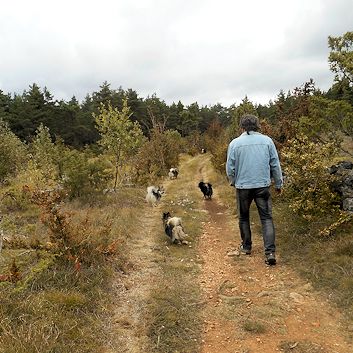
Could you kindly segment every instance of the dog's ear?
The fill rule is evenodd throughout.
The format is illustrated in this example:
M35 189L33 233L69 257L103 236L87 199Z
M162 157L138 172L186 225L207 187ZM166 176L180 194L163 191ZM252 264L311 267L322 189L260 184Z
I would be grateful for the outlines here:
M169 218L170 216L171 218L171 216L170 212L163 212L162 219L165 220Z

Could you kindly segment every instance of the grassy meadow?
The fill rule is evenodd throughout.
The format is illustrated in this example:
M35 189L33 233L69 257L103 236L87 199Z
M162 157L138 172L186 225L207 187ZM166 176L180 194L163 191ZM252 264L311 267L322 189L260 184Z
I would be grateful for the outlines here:
M109 327L112 309L111 296L112 280L117 272L125 271L128 264L128 255L126 251L126 243L138 225L137 218L144 199L144 190L130 188L122 192L112 193L103 197L99 195L91 200L69 202L62 205L67 221L66 227L70 228L70 235L80 240L81 244L76 244L74 250L80 249L74 256L64 251L53 251L48 227L39 221L40 211L34 206L23 212L10 212L5 215L3 221L4 235L8 234L15 229L16 233L11 244L5 245L0 258L0 274L11 276L11 281L0 281L0 352L9 353L54 352L104 352L104 348L114 344Z

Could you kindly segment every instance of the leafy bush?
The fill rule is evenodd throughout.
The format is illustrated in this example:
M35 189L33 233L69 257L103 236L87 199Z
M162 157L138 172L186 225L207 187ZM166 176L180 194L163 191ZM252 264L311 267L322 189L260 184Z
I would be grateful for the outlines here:
M167 173L171 167L176 167L179 162L179 155L182 150L182 142L183 140L180 134L174 130L167 130L162 132L157 129L154 129L149 140L145 142L132 162L136 172L135 179L138 181L144 183L159 178Z
M225 139L222 139L217 143L213 146L212 155L212 163L216 170L222 174L224 175L225 174L226 166L225 168L227 156L228 142L228 140L224 138Z
M72 213L66 212L63 208L62 196L59 192L53 191L44 191L36 190L31 193L33 202L41 208L41 221L50 229L50 243L46 245L48 250L53 252L58 255L62 255L67 259L74 263L74 268L78 271L82 263L90 264L103 259L104 257L115 253L119 242L111 237L111 229L112 221L107 219L102 225L97 224L87 216L82 222L74 222L74 218Z
M36 167L36 166L31 159L16 175L8 179L8 183L0 189L0 196L1 200L0 209L2 213L9 213L19 211L24 211L26 212L34 208L27 191L28 188L52 188L55 184L51 183L45 179L41 170ZM22 214L22 219L24 218L24 214Z
M201 133L197 130L192 132L188 135L184 137L185 144L184 144L182 152L187 153L190 155L194 156L198 154L202 148L207 148L207 147L204 140L203 135L199 134Z
M22 210L22 211L27 209L30 205L31 204L29 199L25 193L24 193L22 188L17 185L15 185L2 190L0 196L2 201L1 204L1 211L3 212L7 211L8 212L18 211Z
M63 167L62 165L63 177L62 182L65 190L71 198L103 190L112 178L113 172L111 164L103 156L91 158L90 159L86 153L75 150L67 150L63 159Z
M42 172L46 179L53 179L57 178L58 171L55 162L55 157L57 154L57 146L52 142L48 127L47 129L42 123L36 131L36 136L31 144L31 148L33 156L33 160L35 164Z
M132 114L127 103L127 99L124 99L121 111L116 108L113 108L109 103L106 108L103 103L99 109L99 115L93 114L97 125L97 128L102 138L97 142L106 149L113 157L115 166L114 189L116 188L120 170L125 161L136 153L144 140L143 133L139 124L137 121L133 122L130 118Z
M0 119L0 181L2 181L8 176L16 173L27 159L27 152L26 147L16 135L12 133L7 124Z
M310 223L311 228L316 224L320 223L321 234L331 234L336 228L351 219L339 209L338 195L330 189L335 177L329 174L328 167L336 150L334 143L321 143L310 141L308 137L304 135L300 135L295 139L289 141L287 146L282 151L282 156L284 160L283 166L285 171L286 179L285 196L288 200L290 209L297 214Z
M300 116L295 125L297 130L314 140L327 140L340 142L340 132L345 132L343 133L353 138L353 109L352 105L344 101L331 100L320 96L312 96L309 100L307 115Z

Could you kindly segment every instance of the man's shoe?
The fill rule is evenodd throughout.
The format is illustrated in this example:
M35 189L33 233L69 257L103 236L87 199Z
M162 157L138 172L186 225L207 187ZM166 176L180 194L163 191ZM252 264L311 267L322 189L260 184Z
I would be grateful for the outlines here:
M243 245L241 245L239 250L241 254L249 255L251 254L251 250L249 249L244 249Z
M276 258L274 253L270 253L265 255L265 263L268 265L273 266L271 265L276 265Z

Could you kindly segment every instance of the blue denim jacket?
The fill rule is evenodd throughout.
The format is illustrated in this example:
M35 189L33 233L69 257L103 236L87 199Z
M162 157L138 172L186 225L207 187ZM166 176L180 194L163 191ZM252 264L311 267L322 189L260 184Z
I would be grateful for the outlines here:
M281 167L276 148L271 138L258 132L250 131L249 135L245 132L238 137L231 141L228 147L226 167L226 172L230 182L234 186L239 189L250 189L271 186L271 179L274 179L276 189L282 188L283 182Z

